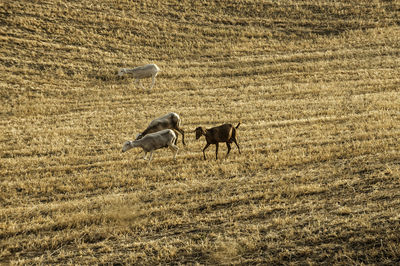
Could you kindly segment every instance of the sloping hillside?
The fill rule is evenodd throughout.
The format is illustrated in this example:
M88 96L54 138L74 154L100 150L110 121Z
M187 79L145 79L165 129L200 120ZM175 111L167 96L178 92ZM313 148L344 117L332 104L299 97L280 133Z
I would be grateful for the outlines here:
M313 264L394 264L400 261L400 183L400 44L400 4L396 1L178 1L14 1L0 2L0 240L0 263L12 264ZM144 130L151 120L173 110L181 116L187 147L178 142L179 152L175 162L169 149L157 150L151 165L141 159L139 149L121 154L122 143ZM211 127L224 123L239 123L238 136L242 154L234 147L226 159L226 145L221 143L216 161L214 144L206 151L207 160L203 160L204 137L196 142L193 131L197 126ZM133 78L116 76L118 68L142 65L155 62L161 69L154 88L150 91L135 87ZM146 88L152 80L143 80Z

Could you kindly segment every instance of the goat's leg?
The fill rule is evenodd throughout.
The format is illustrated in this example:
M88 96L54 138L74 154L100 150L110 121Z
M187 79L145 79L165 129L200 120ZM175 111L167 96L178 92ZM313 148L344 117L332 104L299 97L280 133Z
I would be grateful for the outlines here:
M203 152L204 160L206 160L205 151L210 145L208 142L204 148L203 147Z
M216 160L218 160L218 150L219 146L218 142L214 145L216 145Z
M145 150L144 153L143 159L146 160L147 154L147 152Z
M241 152L238 144L235 138L231 140L236 144L236 145L239 151L239 154L241 154Z
M151 161L153 156L153 151L151 151L150 154L149 161L149 165Z
M228 149L226 157L228 157L229 152L230 154L231 146L229 142L226 142L227 147Z

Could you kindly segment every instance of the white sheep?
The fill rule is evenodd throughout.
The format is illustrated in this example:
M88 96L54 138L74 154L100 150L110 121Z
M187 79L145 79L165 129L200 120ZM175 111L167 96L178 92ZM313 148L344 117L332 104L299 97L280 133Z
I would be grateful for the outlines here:
M136 79L135 84L139 82L139 84L143 90L144 88L142 84L141 85L140 79L152 77L152 83L150 89L152 89L155 83L155 79L160 69L156 64L149 64L142 66L130 69L131 68L123 68L118 71L118 75L121 77L125 74L130 74Z
M130 141L126 141L123 146L122 152L125 152L132 148L137 147L141 147L145 153L143 159L146 159L148 151L150 153L149 164L152 159L153 151L159 149L169 147L174 153L173 159L175 159L179 148L174 144L176 139L176 135L174 131L170 129L166 129L164 130L149 134L145 136L139 140Z
M185 145L184 138L184 130L180 128L181 120L178 114L172 112L157 118L150 122L150 123L146 129L136 137L136 140L140 139L146 135L150 133L152 133L165 129L172 129L178 131L181 135L182 133L182 141L183 145Z

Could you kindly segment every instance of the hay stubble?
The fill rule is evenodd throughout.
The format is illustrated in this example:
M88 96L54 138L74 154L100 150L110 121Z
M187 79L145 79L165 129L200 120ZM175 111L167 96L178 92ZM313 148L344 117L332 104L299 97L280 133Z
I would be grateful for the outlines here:
M400 255L399 220L399 155L400 117L399 76L400 56L399 5L394 1L353 1L257 2L218 1L214 3L105 1L93 3L87 1L64 3L55 1L45 2L7 1L1 4L1 78L0 167L1 184L0 235L1 261L8 263L127 263L131 264L182 263L220 264L259 263L309 263L366 264L398 262ZM178 112L188 133L186 148L180 144L176 162L168 150L156 151L152 165L140 159L136 149L121 155L122 143L144 129L150 119L171 111ZM196 141L190 132L197 126L209 127L227 122L235 124L241 120L238 137L242 156L234 146L229 157L225 160L226 146L221 144L219 161L214 160L215 146L207 150L208 161L201 160L204 139ZM157 63L162 70L152 91L148 92L134 87L133 80L116 78L118 67L131 67L145 63Z

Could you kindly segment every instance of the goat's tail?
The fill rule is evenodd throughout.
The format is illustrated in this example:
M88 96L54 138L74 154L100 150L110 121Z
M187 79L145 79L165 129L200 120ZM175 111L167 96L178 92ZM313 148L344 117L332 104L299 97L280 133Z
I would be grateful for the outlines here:
M237 129L241 123L240 121L237 126L235 128Z

